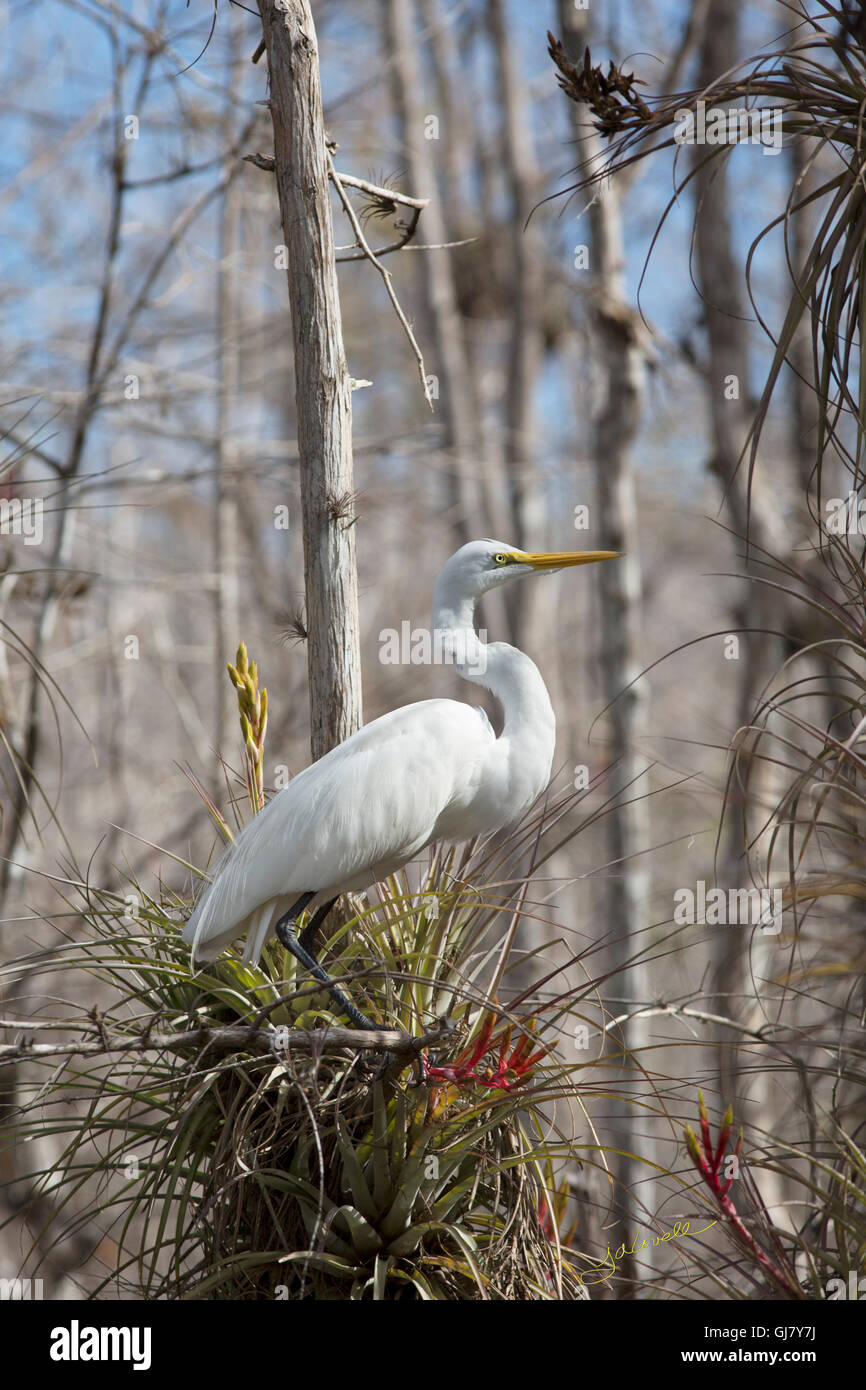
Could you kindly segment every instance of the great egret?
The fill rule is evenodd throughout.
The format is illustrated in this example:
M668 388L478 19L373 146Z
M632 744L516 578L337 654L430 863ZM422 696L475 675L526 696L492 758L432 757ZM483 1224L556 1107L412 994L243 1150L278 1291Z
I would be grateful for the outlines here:
M497 738L483 710L449 699L430 699L402 707L371 722L292 779L242 830L227 850L182 933L195 961L214 959L232 941L246 932L244 961L256 963L272 929L286 948L328 988L337 1005L357 1027L373 1027L319 965L314 953L316 932L341 892L363 890L401 868L434 840L457 842L499 830L519 817L548 785L554 752L555 716L539 670L527 655L506 643L485 644L474 629L474 610L483 594L516 578L618 557L613 551L531 554L490 539L464 544L446 563L435 585L432 621L438 648L464 679L489 689L504 710L504 727ZM312 906L315 914L299 938L297 918Z

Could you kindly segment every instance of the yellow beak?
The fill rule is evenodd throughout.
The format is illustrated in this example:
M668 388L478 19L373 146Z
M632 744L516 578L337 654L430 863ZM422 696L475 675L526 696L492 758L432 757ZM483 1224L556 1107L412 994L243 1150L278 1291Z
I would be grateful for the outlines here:
M581 552L546 553L513 552L512 557L515 562L540 570L550 570L607 560L621 557L619 552L597 550Z

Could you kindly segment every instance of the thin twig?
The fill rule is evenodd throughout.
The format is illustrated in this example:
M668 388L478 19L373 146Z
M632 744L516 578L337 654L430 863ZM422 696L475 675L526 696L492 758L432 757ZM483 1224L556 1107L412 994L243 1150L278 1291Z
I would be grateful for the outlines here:
M476 243L480 239L474 236L457 240L435 243L415 243L405 245L399 249L409 252L416 251L433 251L453 249Z
M423 357L412 329L401 307L392 285L390 272L380 262L375 254L370 248L350 200L343 187L340 176L336 170L329 151L327 155L330 176L335 186L360 248L367 258L380 273L388 295L409 342L416 360L425 398L432 412L434 406L427 380Z
M761 1042L767 1042L766 1031L753 1029L735 1019L713 1013L697 1010L691 1007L670 1004L644 1007L611 1019L602 1027L601 1032L606 1033L619 1026L636 1018L669 1017L678 1017L690 1019L704 1023L727 1027Z
M335 246L335 259L337 263L378 258L407 248L416 233L421 212L429 203L429 199L419 199L350 174L338 173L334 181L340 185L353 187L368 194L369 196L405 206L412 210L412 217L402 227L399 237L390 243L374 249L361 247L358 242L346 247ZM243 157L245 161L266 172L275 172L275 157L257 152ZM476 238L471 238L464 241L420 248L431 250L463 245Z
M429 199L419 199L391 188L378 185L354 175L340 172L337 176L341 184L359 189L373 197L404 205L420 212L429 204ZM275 172L275 156L257 152L243 157L245 161L266 172Z
M429 198L419 199L391 188L380 186L354 175L342 173L336 175L342 185L356 188L375 198L402 204L420 212L429 205Z

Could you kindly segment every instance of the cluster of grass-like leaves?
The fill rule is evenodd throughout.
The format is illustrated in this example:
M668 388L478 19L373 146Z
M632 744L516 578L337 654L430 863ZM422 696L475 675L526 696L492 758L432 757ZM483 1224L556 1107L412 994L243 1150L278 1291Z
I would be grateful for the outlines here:
M542 1213L556 1205L546 1107L574 1084L556 1057L556 1040L567 1022L569 999L548 1001L542 1018L525 992L499 1005L518 923L526 908L527 879L514 875L513 862L529 851L539 863L571 796L551 811L537 810L504 841L435 857L421 886L412 892L402 875L380 886L379 901L344 917L327 944L328 966L379 1023L415 1035L450 1025L426 1084L415 1085L416 1068L394 1064L380 1076L382 1056L327 1042L327 1025L339 1025L328 996L274 940L256 966L243 963L238 946L194 974L179 930L189 912L188 894L133 886L123 897L79 882L66 898L75 925L64 948L7 963L6 977L44 989L51 975L54 998L85 992L100 1000L98 1008L69 1005L40 1020L58 1046L25 1054L11 1136L18 1144L42 1140L51 1158L40 1168L35 1147L11 1185L16 1206L33 1206L34 1270L76 1231L91 1230L105 1274L89 1291L142 1297L541 1298L582 1297L582 1288ZM266 697L243 649L230 673L238 692L247 768L235 778L254 815L260 807ZM230 837L230 818L207 798L221 832ZM167 854L167 870L197 877L192 867Z
M761 1018L726 1020L738 1041L742 1075L770 1072L789 1101L769 1133L751 1128L742 1185L721 1183L718 1168L725 1148L710 1152L706 1113L701 1102L702 1147L687 1129L687 1146L707 1195L738 1245L737 1263L728 1270L704 1251L691 1258L721 1293L742 1298L749 1277L755 1292L787 1297L825 1298L828 1281L862 1269L866 1243L866 1165L862 1146L864 1065L862 1033L863 904L866 899L866 540L861 516L866 434L866 362L862 348L866 308L866 200L863 104L866 70L861 7L823 0L805 6L796 0L780 7L789 22L779 39L701 88L655 95L617 63L573 62L552 34L549 49L564 95L585 108L608 145L608 157L580 171L580 189L666 150L674 153L674 190L661 226L693 178L732 153L728 143L684 151L677 140L683 116L703 102L715 108L779 111L786 142L801 141L802 161L780 210L756 236L745 259L744 281L756 319L771 341L772 355L740 460L751 483L768 414L792 369L813 389L815 463L802 498L811 533L806 542L783 557L761 549L750 535L740 535L753 566L753 581L779 593L781 614L797 620L798 646L757 701L750 729L739 729L731 760L725 812L742 820L743 853L759 885L783 887L784 925L773 978L755 981L756 992L769 996ZM789 283L777 329L758 305L752 274L760 249L774 233L782 233ZM777 1222L762 1202L760 1171L787 1200ZM768 763L772 765L776 800L750 795ZM827 499L829 477L858 514L852 519ZM806 254L795 258L794 219L808 226ZM811 342L811 361L805 369L794 350L800 334ZM737 1201L752 1212L748 1229L738 1227Z

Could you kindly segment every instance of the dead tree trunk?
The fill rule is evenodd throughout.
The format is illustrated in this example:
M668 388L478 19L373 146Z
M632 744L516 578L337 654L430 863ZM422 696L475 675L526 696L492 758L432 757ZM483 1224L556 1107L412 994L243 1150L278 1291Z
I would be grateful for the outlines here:
M544 544L545 507L539 480L534 474L533 397L543 357L541 318L544 290L543 248L535 223L528 221L541 192L532 139L532 126L525 82L516 62L513 39L508 32L504 0L489 0L488 19L501 104L502 160L507 190L510 198L509 243L510 323L504 421L505 425L504 456L513 538L519 548L532 550ZM516 586L507 592L511 639L519 646L533 629L544 602L542 591L531 586Z
M471 523L477 508L467 495L466 466L478 458L478 441L471 389L471 379L449 255L440 251L421 255L426 314L430 324L444 427L443 449L446 459L449 518L459 545L471 538ZM420 64L418 60L412 0L384 0L384 26L392 61L394 102L408 165L410 186L430 200L423 217L425 243L436 245L447 243L448 235L440 199L430 141L425 136Z
M750 886L750 853L758 864L766 862L767 816L779 793L779 777L770 759L753 757L754 736L748 731L759 699L783 657L782 644L772 633L784 628L783 609L774 593L759 582L763 570L752 562L752 547L784 558L787 538L779 521L765 467L757 472L749 494L746 464L739 461L750 428L748 323L741 291L742 270L735 258L730 186L726 161L716 158L700 166L693 182L696 216L695 244L709 350L709 400L715 446L710 466L722 485L733 531L750 545L744 574L755 573L759 580L746 585L734 613L735 627L745 629L740 640L743 656L735 665L738 678L735 715L737 774L732 777L717 872L722 887ZM776 966L776 938L756 930L750 940L742 930L717 932L713 938L714 1011L731 1015L742 998L742 1018L755 1029L773 1017L774 1001L763 998ZM751 1105L753 1122L769 1133L773 1128L773 1089L770 1075L739 1070L739 1054L724 1029L718 1036L718 1060L722 1097L737 1108ZM699 84L703 89L738 61L740 11L725 0L711 0L701 45ZM761 1195L777 1220L784 1194L781 1178L768 1176ZM747 786L747 803L738 805L740 785ZM697 146L695 161L706 160L707 150Z
M230 736L236 726L236 697L226 677L226 661L233 658L241 638L239 565L240 529L237 499L237 483L233 473L235 454L232 426L239 383L240 352L239 333L240 300L236 256L238 244L239 199L235 180L225 187L220 214L219 266L217 280L217 361L218 379L215 454L214 537L214 675L215 687L214 730L216 747L225 750ZM227 47L230 66L229 91L222 122L224 147L230 149L238 90L238 59L236 35L232 33ZM215 779L221 778L221 769L215 769Z
M609 968L614 973L610 990L633 1011L650 1000L647 965L633 959L645 947L646 937L636 934L649 925L649 873L643 853L649 845L649 818L642 775L648 765L638 746L646 725L646 691L644 683L631 684L641 672L640 635L641 574L635 481L628 450L639 426L644 390L645 360L638 317L628 302L625 288L622 220L618 191L609 181L595 190L589 208L597 360L601 378L601 403L594 420L593 445L599 515L598 543L623 552L622 560L599 567L601 654L605 701L609 703L613 790L619 792L620 802L607 817L609 869L606 884L605 920L610 941ZM627 1088L611 1107L611 1123L616 1125L619 1154L614 1157L624 1231L654 1215L651 1140L633 1099L640 1076L637 1066L628 1063L621 1074ZM572 61L581 62L588 39L588 13L560 0L559 15L564 44ZM572 115L581 163L603 158L598 139L575 106ZM624 1026L622 1034L627 1052L647 1067L648 1024L639 1018Z
M270 75L270 105L274 134L275 172L288 264L288 285L293 331L305 578L312 755L316 759L361 727L362 705L353 491L351 383L343 347L316 35L308 0L259 0Z
M742 268L735 256L730 184L725 159L707 160L708 150L697 145L694 157L698 168L693 183L696 222L695 239L698 282L702 297L708 348L708 402L714 442L709 467L723 488L729 523L737 538L781 555L784 543L764 477L756 474L750 498L746 464L739 461L750 428L748 319L741 286ZM735 665L737 685L734 729L746 729L751 723L757 699L782 656L779 642L759 629L779 629L778 607L771 592L759 583L744 585L733 615L735 627L745 629L740 639L742 657ZM768 938L757 932L751 973L739 935L718 932L713 940L716 1012L730 1012L730 996L751 988L750 973L759 978L765 969L759 957ZM705 87L738 60L739 11L724 0L711 0L700 49L699 86ZM743 818L747 807L728 805L725 832L719 855L718 877L723 887L749 885L749 867ZM758 818L771 804L771 769L766 762L748 767L751 737L743 736L738 754L743 777L748 773L749 798ZM719 1034L724 1073L733 1059L726 1036ZM745 572L764 573L749 562Z

